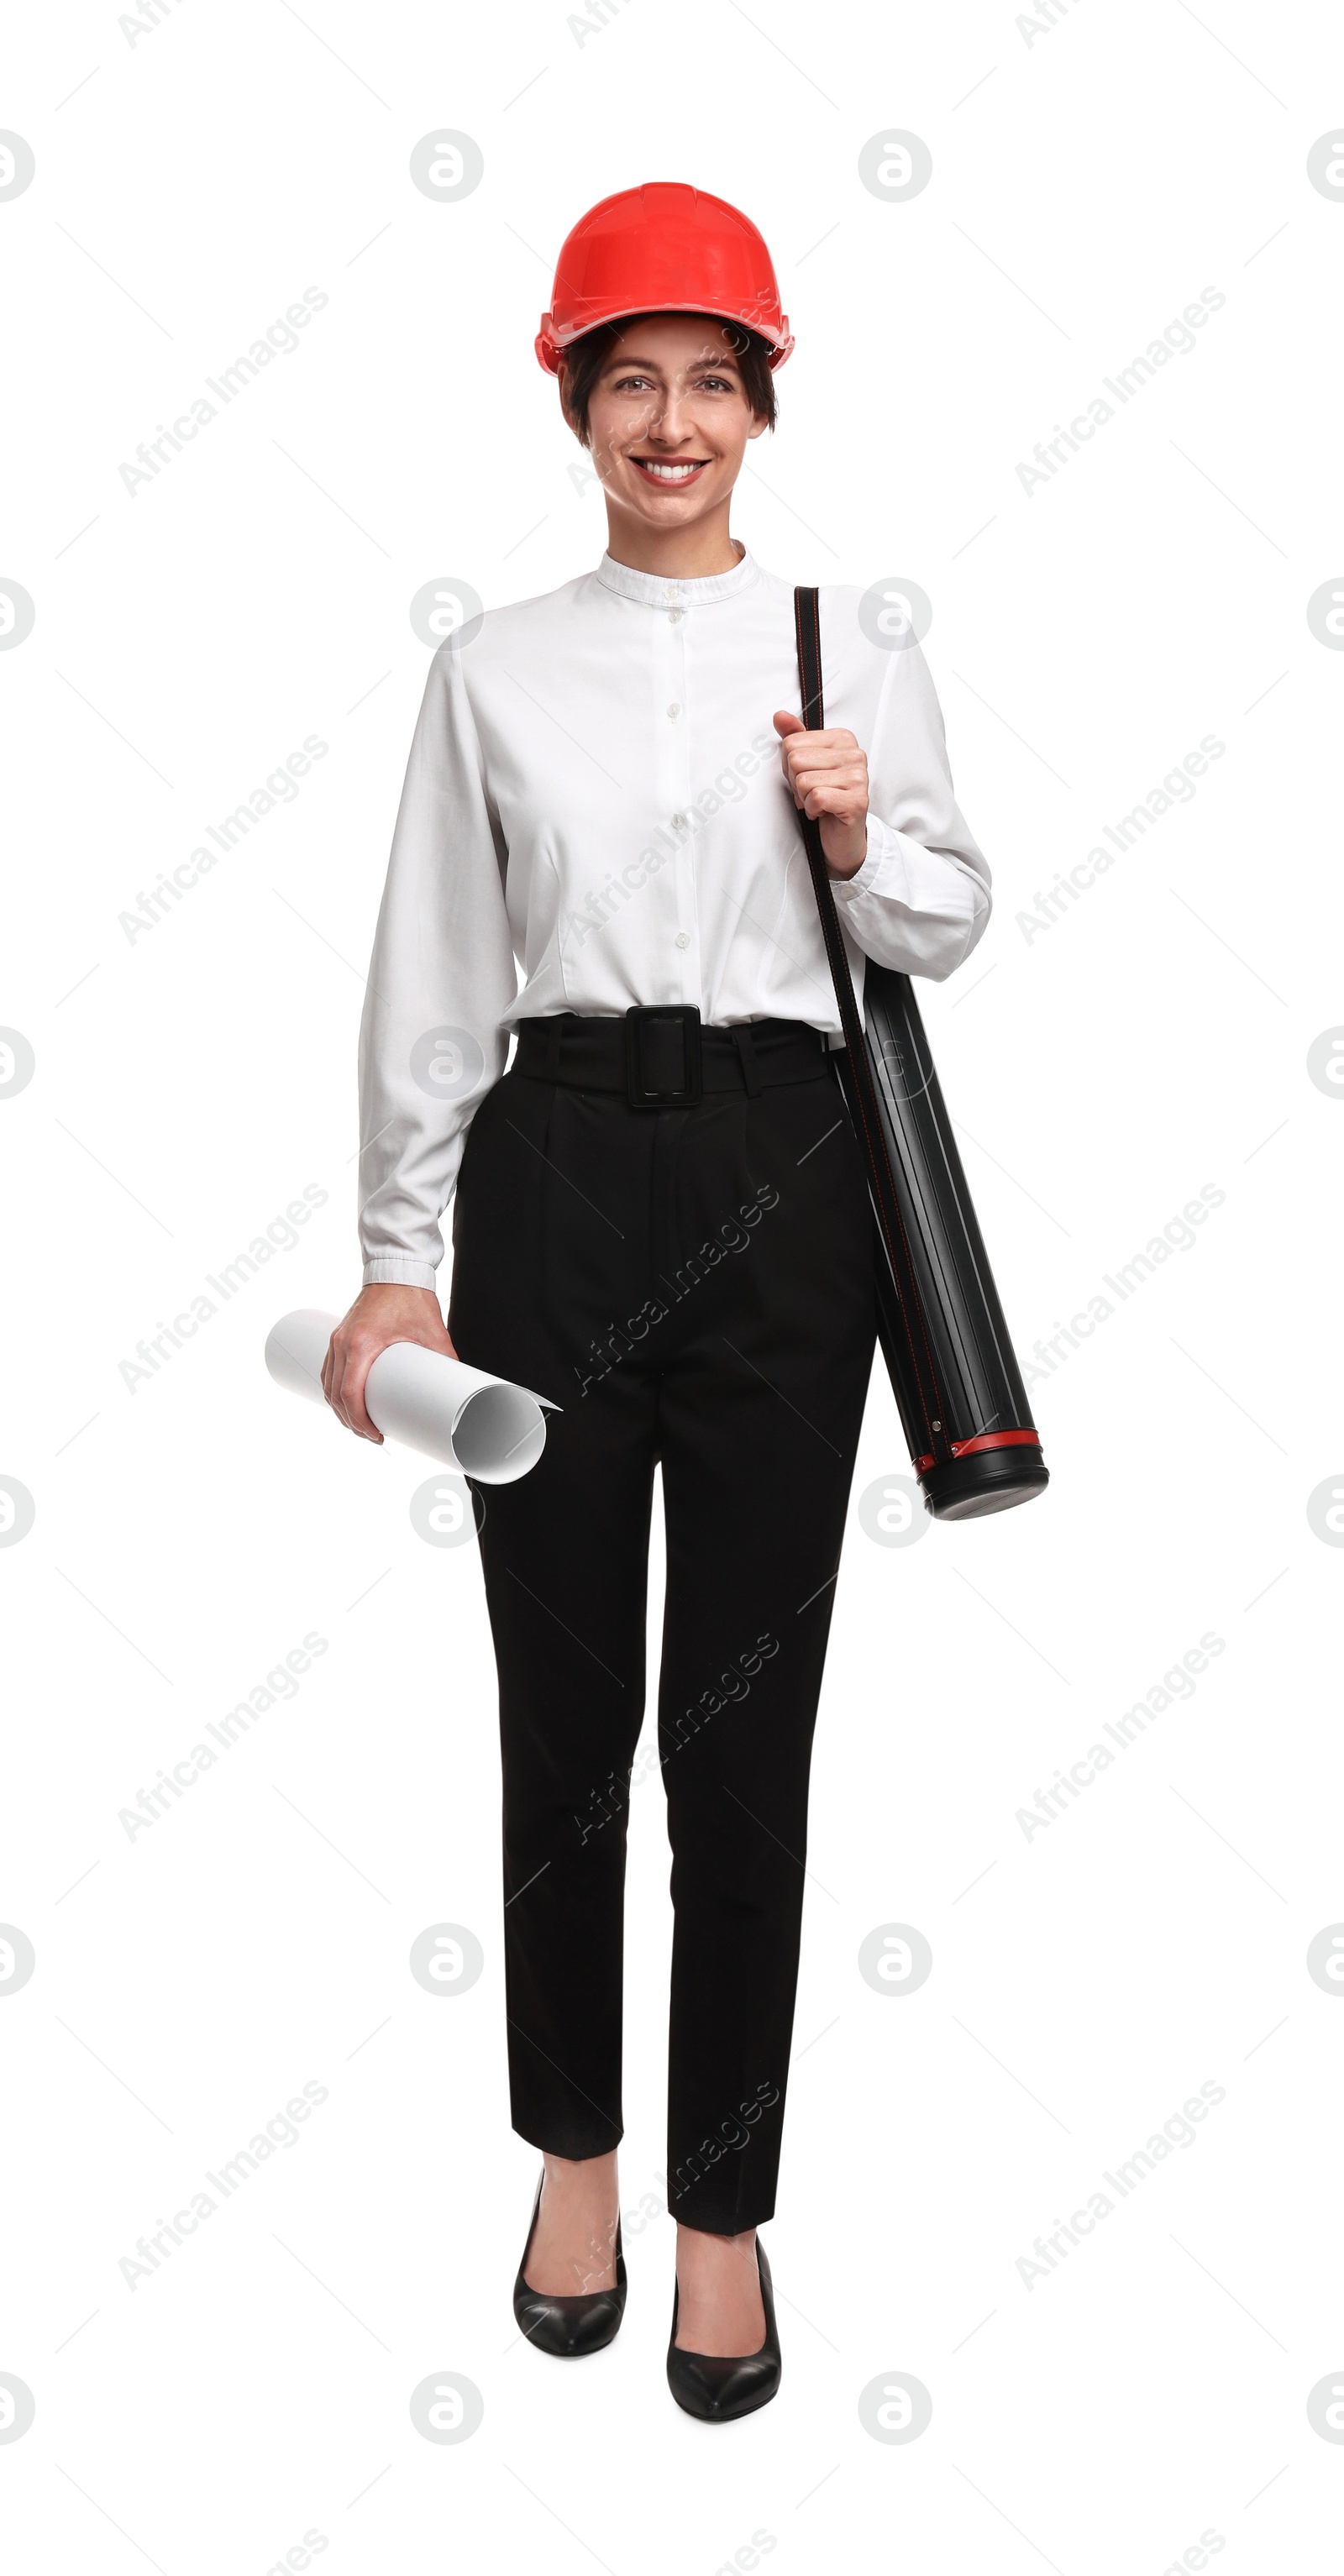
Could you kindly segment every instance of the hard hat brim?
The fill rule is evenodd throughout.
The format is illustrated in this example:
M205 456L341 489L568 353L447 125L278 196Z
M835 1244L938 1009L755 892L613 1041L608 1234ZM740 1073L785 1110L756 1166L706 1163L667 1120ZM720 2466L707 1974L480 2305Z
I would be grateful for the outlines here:
M562 338L555 334L551 312L542 314L540 329L534 344L539 363L548 372L556 376L568 351L592 331L621 321L652 313L691 313L748 330L768 344L767 363L772 372L785 362L795 346L794 336L789 332L787 316L782 315L779 327L694 301L680 300L663 304L644 301L599 314Z

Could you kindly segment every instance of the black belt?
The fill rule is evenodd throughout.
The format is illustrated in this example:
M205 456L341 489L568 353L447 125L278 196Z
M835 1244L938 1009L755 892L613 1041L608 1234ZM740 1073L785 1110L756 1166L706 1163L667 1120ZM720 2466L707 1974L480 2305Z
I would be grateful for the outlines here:
M587 1089L625 1093L632 1108L692 1107L705 1093L743 1090L754 1098L763 1088L815 1079L827 1073L829 1049L823 1033L803 1022L768 1018L724 1027L702 1025L696 1006L632 1006L622 1018L569 1014L521 1020L512 1070L525 1077Z

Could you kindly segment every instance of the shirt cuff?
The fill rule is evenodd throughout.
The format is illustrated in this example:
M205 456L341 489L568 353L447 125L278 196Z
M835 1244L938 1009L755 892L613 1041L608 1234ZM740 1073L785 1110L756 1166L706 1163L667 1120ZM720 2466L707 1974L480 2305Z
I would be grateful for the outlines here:
M396 1256L380 1256L365 1262L362 1284L396 1284L435 1291L437 1285L436 1270L431 1266L408 1257Z
M875 891L880 869L881 851L881 824L874 828L877 819L870 813L867 818L866 855L857 871L847 878L831 877L830 882L833 894L840 900L847 901L861 894Z

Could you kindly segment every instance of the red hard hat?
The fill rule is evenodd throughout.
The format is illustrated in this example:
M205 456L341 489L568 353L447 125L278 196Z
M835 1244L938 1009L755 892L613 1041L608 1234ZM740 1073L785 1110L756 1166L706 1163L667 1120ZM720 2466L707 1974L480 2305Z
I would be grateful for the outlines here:
M648 183L605 198L587 212L569 234L559 254L550 311L543 314L535 346L541 365L556 375L564 352L580 336L603 323L650 311L691 311L738 322L767 340L771 369L783 364L793 345L768 249L758 229L732 204L682 183Z

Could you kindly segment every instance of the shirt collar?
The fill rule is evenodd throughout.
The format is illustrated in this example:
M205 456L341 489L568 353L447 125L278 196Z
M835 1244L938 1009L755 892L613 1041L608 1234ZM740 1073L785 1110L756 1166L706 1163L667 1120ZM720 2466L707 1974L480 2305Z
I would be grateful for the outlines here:
M729 571L715 576L673 579L644 572L622 564L605 552L597 568L597 578L609 589L630 600L662 608L677 606L687 608L730 598L750 587L759 578L759 569L749 551L744 550L741 560Z

